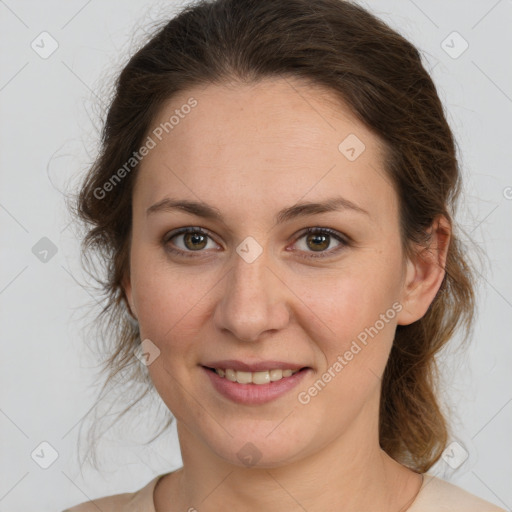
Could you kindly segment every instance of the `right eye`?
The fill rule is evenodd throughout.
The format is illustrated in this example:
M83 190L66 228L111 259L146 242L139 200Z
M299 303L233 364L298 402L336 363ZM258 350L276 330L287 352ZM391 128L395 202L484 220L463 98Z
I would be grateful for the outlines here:
M215 246L220 247L213 240L208 233L201 228L195 227L184 227L166 234L164 238L163 243L167 251L180 256L191 257L197 256L192 253L196 253L204 252L203 249L212 249L213 247L207 246L210 240Z

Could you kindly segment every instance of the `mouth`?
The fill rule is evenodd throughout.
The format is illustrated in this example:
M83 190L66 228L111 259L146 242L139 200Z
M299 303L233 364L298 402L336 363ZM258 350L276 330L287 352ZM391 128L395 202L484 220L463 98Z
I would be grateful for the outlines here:
M288 368L284 369L279 368L252 372L248 371L237 370L230 368L215 368L205 366L204 368L215 373L220 377L240 384L247 384L264 385L272 382L276 382L289 377L303 370L309 369L307 367L303 367L299 369L292 369Z
M310 367L297 365L291 363L265 362L250 365L236 361L220 361L200 366L214 390L225 398L233 402L250 406L262 405L287 395L314 370Z

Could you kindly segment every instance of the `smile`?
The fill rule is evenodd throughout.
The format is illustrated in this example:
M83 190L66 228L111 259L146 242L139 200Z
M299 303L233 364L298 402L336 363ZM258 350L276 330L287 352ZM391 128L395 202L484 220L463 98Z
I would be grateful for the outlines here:
M215 368L214 370L217 375L232 382L236 382L240 384L251 384L262 385L278 381L284 378L290 377L299 371L299 369L294 370L288 369L274 369L270 370L253 372L243 371L238 371L231 369L227 369Z
M237 364L240 369L229 368L229 362L224 369L217 366L202 366L202 370L216 392L233 402L246 405L261 405L272 401L289 394L305 378L312 373L312 369L308 367L298 367L286 369L284 365L280 368L264 369L263 363L251 365L255 371L248 371L247 365Z

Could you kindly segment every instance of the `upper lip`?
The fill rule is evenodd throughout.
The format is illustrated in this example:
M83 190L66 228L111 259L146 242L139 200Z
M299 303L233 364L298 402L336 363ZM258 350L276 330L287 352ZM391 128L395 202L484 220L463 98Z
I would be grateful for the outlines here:
M242 371L253 372L277 369L286 370L284 369L298 370L304 368L306 365L288 362L278 361L260 361L247 363L237 360L223 360L219 361L214 361L203 364L205 367L221 369L231 369L237 371Z

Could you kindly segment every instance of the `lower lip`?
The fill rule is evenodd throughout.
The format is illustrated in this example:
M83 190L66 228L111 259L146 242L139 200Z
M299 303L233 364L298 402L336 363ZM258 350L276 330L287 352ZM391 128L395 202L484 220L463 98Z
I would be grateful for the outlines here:
M293 389L305 376L310 370L309 368L301 370L289 377L286 377L274 382L260 385L254 384L242 384L228 380L224 377L220 377L217 373L202 366L202 369L208 376L214 388L225 397L239 404L246 404L257 405L266 403L276 399Z

